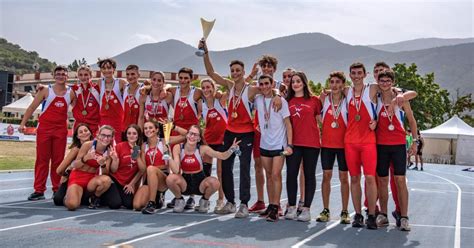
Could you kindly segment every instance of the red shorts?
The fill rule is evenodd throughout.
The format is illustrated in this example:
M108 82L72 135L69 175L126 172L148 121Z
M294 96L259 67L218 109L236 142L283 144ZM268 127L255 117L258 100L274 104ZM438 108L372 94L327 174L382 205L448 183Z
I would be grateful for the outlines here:
M364 176L376 176L377 157L376 148L376 144L345 144L345 153L346 161L350 176L359 176L361 173L361 165L363 166Z
M76 184L80 186L84 189L86 189L88 184L90 180L96 176L96 174L94 173L85 172L80 170L73 170L70 175L68 181L68 187L72 185L72 184Z
M261 133L257 131L255 131L254 134L253 151L253 158L260 158L260 145Z

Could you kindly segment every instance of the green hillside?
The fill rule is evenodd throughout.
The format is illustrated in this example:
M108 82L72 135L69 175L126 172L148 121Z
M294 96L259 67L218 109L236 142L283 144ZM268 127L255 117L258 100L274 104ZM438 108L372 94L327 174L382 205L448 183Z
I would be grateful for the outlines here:
M39 70L42 72L49 72L53 70L56 64L46 59L40 58L38 53L33 51L29 52L23 49L18 45L10 43L4 38L0 38L0 70L4 70L13 71L17 74L31 73L35 71L31 66L36 62L40 65Z

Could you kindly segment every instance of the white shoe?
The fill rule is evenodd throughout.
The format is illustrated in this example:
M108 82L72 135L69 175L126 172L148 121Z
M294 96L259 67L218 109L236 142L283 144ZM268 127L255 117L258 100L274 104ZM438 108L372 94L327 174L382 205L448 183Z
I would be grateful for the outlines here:
M376 219L376 223L378 227L388 226L389 224L388 218L383 214L379 214Z
M301 213L297 218L298 221L305 222L309 222L311 219L310 209L308 208L302 208L302 212Z
M244 204L240 204L239 209L236 213L235 216L235 218L245 218L249 216L248 206Z
M297 216L297 210L296 206L291 206L287 207L287 212L285 216L285 219L292 220L296 220Z
M224 207L224 201L222 200L217 200L216 203L216 205L214 209L214 213L216 213Z
M173 212L178 213L182 213L184 210L186 204L184 198L175 198L175 204L173 210Z
M199 201L199 205L198 212L201 213L207 213L209 209L209 200L204 200L206 199L202 198Z
M408 218L405 218L403 216L400 220L401 224L400 229L402 231L410 231L411 229L411 227L409 225Z
M227 202L224 206L224 207L218 210L215 210L215 213L218 214L227 214L234 213L236 212L236 208L235 204L233 204L229 202Z

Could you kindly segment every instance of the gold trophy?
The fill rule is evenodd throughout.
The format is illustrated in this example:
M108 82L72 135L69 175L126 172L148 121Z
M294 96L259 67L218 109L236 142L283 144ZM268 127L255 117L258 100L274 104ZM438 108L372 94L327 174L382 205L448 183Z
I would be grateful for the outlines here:
M163 133L166 147L167 146L170 144L170 138L171 132L173 128L173 123L171 122L165 122L167 123L163 124ZM169 150L168 149L164 152L163 159L166 161L170 159L170 157Z
M206 40L210 33L213 27L216 20L217 19L215 19L211 21L206 21L205 19L201 18L201 22L203 33L203 39ZM196 55L200 57L204 56L205 52L203 48L202 49L198 49L195 53Z

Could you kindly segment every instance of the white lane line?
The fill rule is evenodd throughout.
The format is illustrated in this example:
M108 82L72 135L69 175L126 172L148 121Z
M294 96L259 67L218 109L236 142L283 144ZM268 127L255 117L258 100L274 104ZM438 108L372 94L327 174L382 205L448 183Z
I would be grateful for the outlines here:
M32 205L44 203L52 202L52 199L50 199L46 198L45 200L29 201L24 201L12 203L5 204L1 204L1 205L6 206L25 205Z
M171 232L176 231L190 227L197 225L203 224L211 221L224 219L229 218L229 219L234 217L229 215L231 214L227 215L216 217L202 221L186 224L188 225L180 226L175 228L169 229L165 231L159 232L149 235L138 238L121 243L109 246L107 247L116 248L122 247L125 245L129 245L129 244L144 240L155 237L163 235Z
M435 193L441 193L445 194L450 193L456 193L459 191L451 191L447 190L449 191L441 190L432 190L416 188L413 188L409 190L414 191L426 192ZM462 194L474 194L474 192L464 192L466 191L462 192Z
M35 178L19 178L17 179L10 179L0 180L0 183L4 182L17 181L28 180L32 180Z
M24 225L17 226L1 229L0 228L0 232L12 230L27 227L45 224L48 223L56 222L65 220L74 219L81 217L89 216L94 215L105 213L107 211L102 211L98 212L80 215L64 218L57 219L53 220L47 221L38 222Z
M23 188L10 189L4 190L0 190L0 193L3 192L17 191L24 190L32 190L32 187L27 187Z
M446 172L438 170L431 170L430 168L430 171L433 171L438 172L444 174L457 176L467 178L471 180L474 180L474 177L473 177L462 175L457 174L453 173Z
M460 248L461 234L460 228L461 224L460 225L461 219L461 198L462 192L461 188L457 184L450 180L440 176L426 172L424 174L430 175L438 178L448 182L456 187L458 191L457 192L457 200L456 217L454 245L455 248Z

